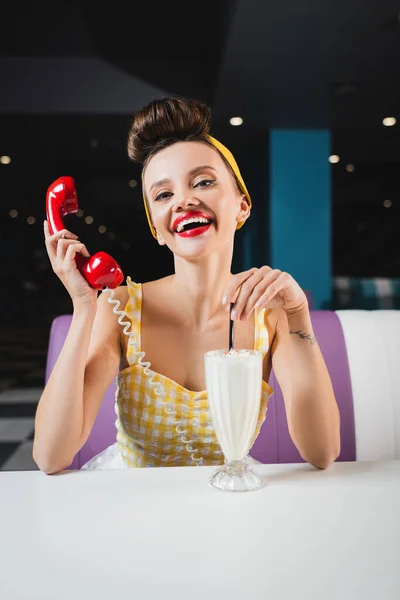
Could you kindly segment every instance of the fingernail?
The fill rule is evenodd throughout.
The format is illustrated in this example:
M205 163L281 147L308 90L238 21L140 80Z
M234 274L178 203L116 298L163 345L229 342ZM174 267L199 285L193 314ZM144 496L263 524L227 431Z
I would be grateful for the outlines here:
M231 319L234 320L237 318L237 314L236 310L232 310L231 315Z
M225 295L222 300L222 303L223 305L227 303L228 299L228 296Z

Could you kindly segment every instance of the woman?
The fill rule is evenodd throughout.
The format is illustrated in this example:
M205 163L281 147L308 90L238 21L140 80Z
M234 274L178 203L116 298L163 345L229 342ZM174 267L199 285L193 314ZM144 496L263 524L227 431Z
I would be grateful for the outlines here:
M74 258L77 252L89 257L86 247L68 230L50 236L47 221L44 226L47 251L54 270L70 294L73 304L73 318L65 343L40 400L36 415L33 456L40 469L47 473L54 473L68 467L89 436L104 394L118 372L116 402L118 441L87 463L86 468L169 466L222 463L223 457L213 430L208 409L204 369L204 352L226 347L230 304L234 303L231 318L235 320L235 348L255 348L263 352L263 381L256 437L265 418L268 400L273 391L267 383L272 366L283 392L290 435L304 460L320 468L326 468L338 457L340 450L339 414L328 372L313 332L306 296L295 280L287 273L265 266L233 275L231 269L235 232L250 216L251 200L234 158L228 150L210 135L210 108L201 103L190 99L165 98L150 103L135 115L129 132L128 151L130 158L142 164L143 197L151 231L159 244L168 246L174 257L174 275L142 284L127 279L127 285L118 287L115 294L130 321L136 345L129 344L108 302L107 292L97 295L77 270ZM151 365L151 372L141 366L142 351ZM166 391L163 400L156 392L151 381Z

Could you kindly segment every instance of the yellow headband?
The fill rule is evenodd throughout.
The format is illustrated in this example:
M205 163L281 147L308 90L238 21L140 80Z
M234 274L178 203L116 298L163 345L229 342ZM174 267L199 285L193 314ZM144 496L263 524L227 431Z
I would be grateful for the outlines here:
M226 160L233 172L240 188L245 197L250 208L252 207L252 201L241 174L235 159L231 152L220 142L208 134L207 138L210 143L215 147ZM144 170L142 173L142 185L143 197L146 214L151 231L155 239L157 239L156 231L152 223L148 206L144 190L143 177ZM244 225L245 221L240 221L237 225L236 229L240 229Z

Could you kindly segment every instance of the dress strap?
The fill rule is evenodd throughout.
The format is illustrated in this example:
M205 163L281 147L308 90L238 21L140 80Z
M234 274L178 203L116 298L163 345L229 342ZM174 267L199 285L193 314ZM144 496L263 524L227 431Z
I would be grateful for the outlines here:
M141 352L141 321L142 299L142 285L139 283L132 282L131 278L128 276L126 281L128 290L128 300L126 305L124 311L131 321L131 332L135 334L133 340L136 344L127 346L127 360L130 366L137 363L139 357L137 353Z
M265 308L255 308L255 338L254 349L259 351L263 353L263 357L268 352L269 346L269 335L268 330L265 324Z

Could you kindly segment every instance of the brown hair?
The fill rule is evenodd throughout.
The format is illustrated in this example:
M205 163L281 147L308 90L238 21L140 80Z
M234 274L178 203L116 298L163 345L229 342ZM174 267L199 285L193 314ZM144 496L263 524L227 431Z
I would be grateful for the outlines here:
M211 119L211 111L210 107L199 101L187 98L164 97L153 101L137 112L134 116L129 130L127 147L129 157L134 161L140 163L145 167L150 158L163 149L179 141L202 141L211 145L207 138L210 131Z

